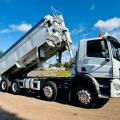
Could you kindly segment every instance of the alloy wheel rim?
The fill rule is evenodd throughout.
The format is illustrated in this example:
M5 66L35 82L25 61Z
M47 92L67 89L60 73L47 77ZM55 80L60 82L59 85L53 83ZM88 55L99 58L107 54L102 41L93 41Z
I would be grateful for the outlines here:
M44 95L48 98L51 98L53 94L53 90L51 86L45 86L43 90L44 91Z
M78 91L78 99L81 103L86 104L86 105L90 103L92 99L90 92L86 90L82 89L83 90Z

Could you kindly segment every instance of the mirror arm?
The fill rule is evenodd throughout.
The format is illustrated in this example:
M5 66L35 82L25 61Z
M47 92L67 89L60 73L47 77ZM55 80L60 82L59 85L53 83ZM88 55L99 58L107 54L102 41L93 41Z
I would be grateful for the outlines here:
M110 58L106 58L105 56L105 59L108 63L110 60Z

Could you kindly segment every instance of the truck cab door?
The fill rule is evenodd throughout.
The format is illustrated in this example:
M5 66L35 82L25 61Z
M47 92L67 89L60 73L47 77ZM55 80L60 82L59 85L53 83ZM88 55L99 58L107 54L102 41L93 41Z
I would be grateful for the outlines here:
M109 38L111 47L112 55L113 70L113 79L111 79L111 97L120 97L120 44L118 40L112 37Z
M107 42L106 42L102 39L97 39L95 40L89 40L85 41L84 47L85 53L84 61L79 70L79 71L91 74L93 77L102 78L102 77L104 78L108 78L112 77L112 63L110 57L109 51L108 48L109 48ZM105 50L103 52L103 47L102 43L104 43ZM104 54L107 54L106 60ZM78 63L78 68L79 66L79 61Z

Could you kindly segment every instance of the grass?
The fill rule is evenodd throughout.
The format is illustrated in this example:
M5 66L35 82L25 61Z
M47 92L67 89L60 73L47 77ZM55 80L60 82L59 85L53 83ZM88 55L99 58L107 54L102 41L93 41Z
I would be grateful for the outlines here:
M70 77L70 71L68 70L64 70L66 71L56 71L55 73L57 78L58 77Z
M43 71L39 70L35 70L35 71L30 72L28 76L35 76L46 77L50 76L48 77L70 77L70 71L68 70L57 70L59 71L51 70L41 70Z

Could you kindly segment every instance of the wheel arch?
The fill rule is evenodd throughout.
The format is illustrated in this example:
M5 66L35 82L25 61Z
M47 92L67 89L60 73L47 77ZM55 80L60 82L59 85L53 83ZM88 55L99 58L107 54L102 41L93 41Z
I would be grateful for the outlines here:
M87 86L91 88L97 92L97 96L98 95L100 94L100 90L99 83L97 81L92 75L88 74L81 74L83 75L79 75L74 78L75 79L73 85L76 85L74 87L77 85L81 85L79 84Z

